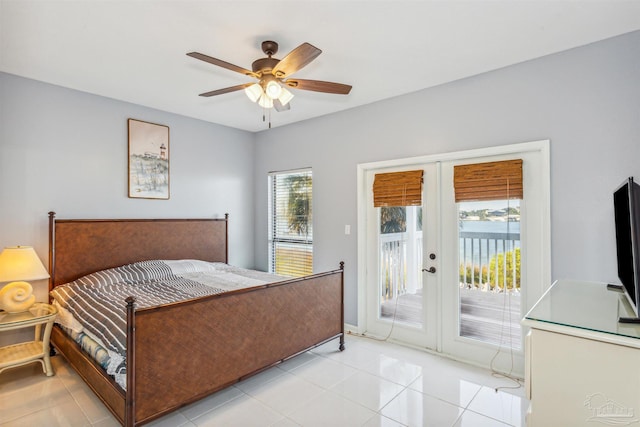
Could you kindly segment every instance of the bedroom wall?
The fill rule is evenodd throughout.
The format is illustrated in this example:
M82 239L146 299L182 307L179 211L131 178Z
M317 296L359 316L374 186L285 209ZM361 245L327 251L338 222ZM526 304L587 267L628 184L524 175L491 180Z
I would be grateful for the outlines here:
M254 134L103 97L92 95L6 74L0 73L0 246L33 245L46 266L48 261L48 225L47 212L53 210L59 218L116 218L223 217L226 212L230 214L229 256L232 264L253 268L253 223L254 219L253 184ZM127 197L127 118L132 118L170 126L170 200L131 199ZM47 300L47 281L34 283L38 301Z
M257 268L267 268L267 210L266 177L268 172L310 166L314 174L314 264L317 271L335 268L340 260L346 261L345 322L357 325L357 304L356 165L360 163L411 157L546 139L551 140L551 239L552 279L571 278L598 281L617 281L612 192L627 176L640 176L640 31L400 97L293 125L258 133L256 144L256 240L255 259ZM344 235L345 224L351 225L352 235Z
M267 269L267 220L266 177L268 172L310 166L314 169L315 270L335 269L341 259L346 262L346 322L357 324L356 165L360 163L456 151L544 139L551 139L551 184L552 278L616 281L611 191L628 175L640 176L640 36L640 31L623 36L359 108L252 135L245 132L139 106L0 73L0 246L32 244L47 265L47 211L55 209L59 217L138 217L217 216L230 212L230 256L232 264ZM126 197L127 117L168 125L171 130L171 199L167 201L130 199ZM46 282L36 284L39 299L46 299ZM351 225L352 234L344 235L345 224ZM238 250L254 247L254 252Z

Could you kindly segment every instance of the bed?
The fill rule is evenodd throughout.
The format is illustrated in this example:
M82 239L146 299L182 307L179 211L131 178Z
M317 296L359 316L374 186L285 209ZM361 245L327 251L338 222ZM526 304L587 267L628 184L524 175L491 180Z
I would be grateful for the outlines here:
M337 347L341 352L344 348L344 287L343 262L336 270L311 275L148 308L136 308L135 298L130 297L121 303L126 306L126 391L59 326L54 327L50 341L124 426L142 425L301 353L332 340L338 340ZM56 219L54 212L49 212L49 240L50 290L95 272L144 260L178 260L189 259L228 263L228 214L222 219L108 219L100 220Z

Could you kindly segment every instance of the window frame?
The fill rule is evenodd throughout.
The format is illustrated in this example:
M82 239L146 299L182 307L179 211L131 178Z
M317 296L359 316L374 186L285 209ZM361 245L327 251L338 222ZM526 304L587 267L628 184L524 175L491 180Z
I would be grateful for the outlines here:
M302 168L300 169L268 172L268 272L296 277L312 274L313 270L313 173L312 168ZM284 186L278 188L278 179L296 175L310 177L310 187L306 193L308 198L307 231L302 238L281 235L278 231L283 231L281 219L282 213L278 211L277 195L286 190ZM310 256L310 260L304 260L305 254L300 258L292 257L286 265L278 266L277 247L280 244L295 246L301 245Z

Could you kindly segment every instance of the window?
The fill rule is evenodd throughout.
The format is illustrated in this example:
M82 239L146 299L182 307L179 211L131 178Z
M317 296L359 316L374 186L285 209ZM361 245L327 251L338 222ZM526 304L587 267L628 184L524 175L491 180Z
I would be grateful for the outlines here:
M521 297L520 201L523 197L522 159L461 165L454 166L455 199L458 205L459 241L459 335L498 345L506 344L514 350L521 350L521 335L520 320L522 316Z
M420 327L423 322L423 307L421 301L423 284L421 271L422 267L423 240L422 225L422 206L417 206L380 207L379 252L379 266L380 318L411 324Z
M458 203L459 243L459 269L460 303L459 332L461 336L499 345L506 344L517 351L521 349L521 332L520 321L522 317L521 282L520 200L503 199L488 201L462 202Z
M312 170L304 170L281 172L274 172L269 175L269 186L270 190L269 205L269 222L270 226L269 239L269 271L278 274L297 277L313 273L313 267L312 182Z

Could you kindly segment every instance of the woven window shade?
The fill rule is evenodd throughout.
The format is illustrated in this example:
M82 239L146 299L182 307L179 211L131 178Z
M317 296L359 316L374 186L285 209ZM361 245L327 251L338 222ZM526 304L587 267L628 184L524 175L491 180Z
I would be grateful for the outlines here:
M455 202L472 201L516 199L523 199L522 163L521 159L513 160L454 166L454 176Z
M423 170L410 171L387 173L376 174L373 185L374 207L405 206L422 206L422 182Z

